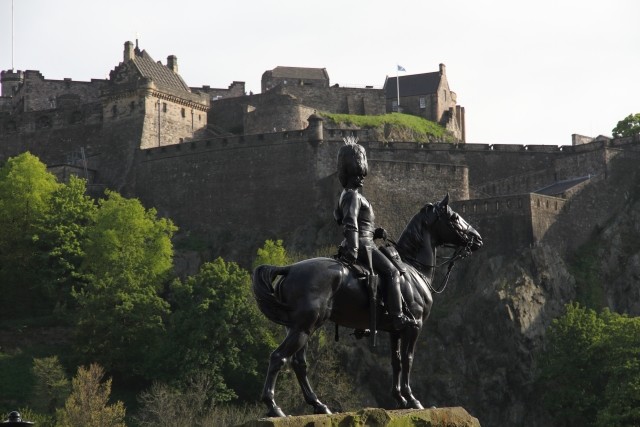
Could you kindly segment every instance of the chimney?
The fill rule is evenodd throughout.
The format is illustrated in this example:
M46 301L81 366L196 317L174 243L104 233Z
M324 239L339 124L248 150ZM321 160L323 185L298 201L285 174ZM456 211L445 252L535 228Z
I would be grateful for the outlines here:
M124 62L134 59L134 51L133 44L131 41L127 41L124 45Z
M441 63L439 65L439 71L440 75L446 75L446 68L445 64Z
M175 55L171 55L167 57L167 68L168 68L177 74L178 72L178 65L177 58Z

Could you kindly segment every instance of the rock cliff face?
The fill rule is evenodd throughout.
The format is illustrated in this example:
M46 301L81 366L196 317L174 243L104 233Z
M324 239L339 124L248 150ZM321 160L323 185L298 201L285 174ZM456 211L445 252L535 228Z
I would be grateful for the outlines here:
M537 389L535 383L537 354L543 349L545 330L555 318L563 314L565 304L573 300L597 308L606 306L615 311L640 316L640 182L636 168L626 168L621 175L610 177L585 190L574 199L555 227L575 228L576 216L585 210L584 206L601 206L602 212L589 224L581 217L582 225L591 229L591 237L577 242L560 242L553 235L535 247L522 249L518 252L493 255L482 250L458 264L456 273L446 291L434 297L434 307L418 344L412 379L413 390L424 406L462 406L479 419L483 426L516 425L530 427L554 426L554 422L541 405L539 397L543 390ZM389 396L390 376L389 359L384 340L380 340L383 347L368 356L362 347L348 351L358 361L347 366L362 380L368 379L373 397L379 405L392 405ZM487 245L500 243L491 241L491 235L482 235Z

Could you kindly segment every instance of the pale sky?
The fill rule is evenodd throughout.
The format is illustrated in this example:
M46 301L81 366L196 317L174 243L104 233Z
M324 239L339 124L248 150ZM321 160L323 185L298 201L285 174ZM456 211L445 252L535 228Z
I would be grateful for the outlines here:
M640 0L394 0L323 0L311 2L300 0L187 0L177 1L107 0L13 0L13 34L12 38L12 0L0 0L0 70L15 68L38 70L48 79L70 78L81 81L104 77L121 61L124 41L139 39L140 47L165 64L168 55L177 55L180 73L189 86L227 87L233 81L246 81L246 90L259 93L262 73L277 66L326 67L332 84L382 87L386 75L395 76L398 63L410 74L438 71L438 63L445 63L451 89L458 94L458 103L466 108L467 142L569 145L572 133L594 136L609 135L618 121L632 113L640 113Z

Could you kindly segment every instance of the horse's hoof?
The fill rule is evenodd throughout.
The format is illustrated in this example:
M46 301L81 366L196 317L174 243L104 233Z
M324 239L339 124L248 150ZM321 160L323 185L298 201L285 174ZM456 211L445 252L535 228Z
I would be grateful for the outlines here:
M286 417L286 416L279 406L275 406L274 407L270 409L266 415L268 417Z
M414 398L414 399L411 400L411 404L407 406L412 409L424 409L424 408L420 401Z
M314 406L314 414L333 414L325 404L317 404L315 405Z

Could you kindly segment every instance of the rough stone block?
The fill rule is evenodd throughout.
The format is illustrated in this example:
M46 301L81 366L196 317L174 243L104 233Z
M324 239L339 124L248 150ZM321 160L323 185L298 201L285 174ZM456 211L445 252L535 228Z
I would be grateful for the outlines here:
M356 412L343 413L328 415L312 415L278 418L265 418L248 422L237 427L356 427L364 426L371 427L410 427L414 426L427 427L480 427L479 420L468 413L464 408L458 407L450 408L419 409L399 410L386 410L378 408L366 408Z

